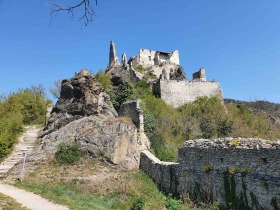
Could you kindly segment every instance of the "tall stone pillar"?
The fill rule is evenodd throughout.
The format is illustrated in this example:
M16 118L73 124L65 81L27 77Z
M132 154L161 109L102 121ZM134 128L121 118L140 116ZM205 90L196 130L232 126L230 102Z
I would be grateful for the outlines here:
M113 65L114 64L120 65L119 64L119 60L116 54L116 49L115 45L113 41L110 42L110 46L109 61L109 66Z
M122 63L124 67L127 63L127 60L126 55L124 52L122 55Z

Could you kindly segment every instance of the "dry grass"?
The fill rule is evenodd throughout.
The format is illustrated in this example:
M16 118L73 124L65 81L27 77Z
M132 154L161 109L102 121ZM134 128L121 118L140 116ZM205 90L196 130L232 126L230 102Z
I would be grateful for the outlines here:
M27 208L22 207L22 205L18 203L13 199L0 193L0 209L3 210L27 210Z
M51 160L42 164L34 171L27 175L24 183L19 183L16 185L40 194L44 197L44 193L48 199L55 199L54 202L60 203L76 209L88 209L86 208L80 208L71 203L67 203L70 198L65 198L67 192L63 193L64 198L59 198L53 194L57 192L65 189L72 192L79 193L76 197L84 195L85 196L91 196L91 199L99 199L97 198L107 199L106 202L111 202L115 209L130 209L136 199L141 198L145 201L145 209L165 209L164 200L165 202L165 197L157 188L150 178L147 177L144 173L137 170L131 171L127 171L103 160L104 159L96 159L84 158L74 165L66 166L57 165ZM48 189L43 187L48 185ZM35 189L37 188L43 188L45 189Z
M108 120L107 120L104 122L108 125L110 125L117 122L125 123L129 125L133 125L133 123L131 119L126 117L120 117L116 118L112 118Z

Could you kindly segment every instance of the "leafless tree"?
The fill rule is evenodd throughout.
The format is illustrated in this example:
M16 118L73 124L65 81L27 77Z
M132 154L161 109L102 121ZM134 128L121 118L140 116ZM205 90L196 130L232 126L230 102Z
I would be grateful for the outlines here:
M58 99L60 97L61 91L61 83L62 81L60 80L58 80L54 82L54 86L52 87L50 87L50 91L54 97Z
M42 95L44 97L46 97L45 88L44 89L43 85L40 84L36 86L32 85L30 89L32 92L32 93Z
M61 3L49 3L51 6L50 10L50 14L51 16L55 15L60 12L65 12L73 18L74 17L76 12L81 12L81 16L78 19L83 22L84 25L87 26L92 22L93 18L95 15L95 8L93 7L96 7L98 3L98 0L77 0L77 3L73 4L69 6L65 6Z

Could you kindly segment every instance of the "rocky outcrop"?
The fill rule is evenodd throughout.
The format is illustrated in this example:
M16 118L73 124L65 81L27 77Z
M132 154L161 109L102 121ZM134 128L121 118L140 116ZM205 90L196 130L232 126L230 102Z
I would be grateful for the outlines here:
M142 102L138 99L139 100L134 100L128 101L122 104L119 109L118 112L119 116L127 117L131 119L136 126L140 132L144 132L144 118L142 109L140 107L140 102Z
M79 143L84 150L90 155L94 157L103 156L111 161L128 169L137 168L140 160L140 152L145 149L149 148L149 143L148 139L139 134L137 128L131 120L131 119L123 117L119 118L116 111L113 107L109 97L105 92L100 83L97 82L95 77L86 70L80 72L75 74L75 77L62 81L61 96L54 107L48 122L41 136L42 142L42 150L47 153L55 153L59 144L63 142L69 142L73 141Z
M63 142L73 141L79 143L83 149L91 156L96 157L102 156L108 159L114 163L129 169L138 168L141 151L148 148L148 142L140 142L137 138L137 128L129 118L109 118L103 114L99 116L91 116L76 120L57 130L48 135L43 138L43 150L46 152L52 153L56 151L58 145Z
M129 68L128 66L118 65L112 65L114 66L110 66L106 71L107 74L110 74L111 78L111 79L113 86L119 86L121 84L125 84L123 83L129 82L131 81L131 77Z
M66 79L62 81L61 92L61 96L52 110L51 115L45 128L42 134L42 136L52 132L69 123L73 121L81 118L85 116L96 115L103 114L109 117L116 117L117 113L114 108L111 102L109 96L105 92L101 84L97 82L95 77L86 70L82 70L82 71L76 74L76 76L70 79Z

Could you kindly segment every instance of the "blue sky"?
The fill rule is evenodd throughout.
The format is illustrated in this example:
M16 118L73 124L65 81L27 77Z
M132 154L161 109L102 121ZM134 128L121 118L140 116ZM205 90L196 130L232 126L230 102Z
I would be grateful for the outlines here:
M55 80L72 77L76 71L86 68L94 72L101 68L105 69L108 63L109 47L110 40L115 40L119 58L122 52L126 52L127 56L137 55L139 48L145 48L166 51L179 50L181 64L184 68L188 78L201 67L205 67L209 81L214 79L219 81L225 97L243 100L267 100L280 103L280 0L274 0L176 0L172 1L162 0L99 0L99 4L96 10L97 15L90 27L85 27L65 14L58 14L52 21L49 15L48 0L43 1L33 0L24 1L20 0L0 0L0 93L6 94L19 88L28 87L32 85L43 84L48 89ZM60 2L70 2L65 0Z

